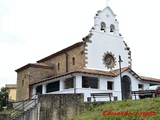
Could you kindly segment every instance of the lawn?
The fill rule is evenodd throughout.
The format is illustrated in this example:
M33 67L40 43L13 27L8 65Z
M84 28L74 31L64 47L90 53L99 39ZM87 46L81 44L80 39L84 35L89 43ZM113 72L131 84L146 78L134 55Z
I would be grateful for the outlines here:
M78 115L73 118L72 120L160 120L160 97L158 98L151 98L139 100L129 100L123 101L111 102L103 103L99 105L93 104L81 114Z

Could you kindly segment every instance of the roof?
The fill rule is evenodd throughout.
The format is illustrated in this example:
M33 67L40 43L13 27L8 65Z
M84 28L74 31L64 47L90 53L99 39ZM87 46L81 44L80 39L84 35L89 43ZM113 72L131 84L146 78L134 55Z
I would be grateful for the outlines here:
M30 63L14 71L19 72L30 67L40 68L49 69L53 69L53 66L50 66L46 64L42 63Z
M37 61L38 63L42 62L46 62L45 61L50 59L54 57L64 53L68 51L78 47L82 45L83 45L84 42L80 42L76 43L68 47L57 52L42 59Z
M17 84L6 84L5 87L11 89L16 89L17 88Z
M116 77L120 74L120 70L119 69L108 71L97 70L91 69L81 69L77 70L65 73L58 75L53 76L45 79L43 79L37 82L37 81L30 82L30 85L32 85L43 82L55 79L61 77L63 77L67 75L71 75L75 73L82 73L86 74L99 75L111 77ZM132 69L128 67L125 67L121 69L121 71L122 73L128 70L129 72L130 73L135 77L140 80L148 81L159 82L160 82L160 80L158 79L156 79L152 78L152 79L148 77L142 77L141 75L141 77L135 73Z
M102 10L102 11L106 11L104 10L109 9L114 16L116 16L116 15L113 11L108 5L107 7Z
M150 77L140 76L142 80L147 81L149 81L160 82L160 79L152 78Z
M43 79L37 82L38 81L32 81L34 82L30 81L30 85L31 85L47 81L55 79L61 77L72 74L77 73L82 73L86 74L99 75L111 77L115 77L119 75L120 74L119 70L107 71L98 70L90 69L77 69L79 70L72 71L58 75L53 76L45 79ZM126 71L128 68L129 67L124 67L126 68L122 68L122 72Z
M105 71L98 70L86 69L80 69L78 70L72 71L58 75L53 76L45 79L43 79L37 82L38 81L32 81L34 82L30 81L30 85L31 85L43 82L55 79L61 77L72 74L77 73L94 74L92 75L100 75L114 77L115 76L114 73Z

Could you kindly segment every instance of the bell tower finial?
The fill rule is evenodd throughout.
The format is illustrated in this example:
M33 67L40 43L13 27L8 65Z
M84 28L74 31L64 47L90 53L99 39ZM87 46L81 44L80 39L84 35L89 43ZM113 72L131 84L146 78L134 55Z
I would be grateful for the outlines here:
M106 0L106 5L107 7L110 0Z

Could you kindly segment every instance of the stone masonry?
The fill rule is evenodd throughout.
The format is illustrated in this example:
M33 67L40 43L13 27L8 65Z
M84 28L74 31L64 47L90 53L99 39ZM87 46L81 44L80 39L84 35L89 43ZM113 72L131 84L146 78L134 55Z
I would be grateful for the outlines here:
M28 64L16 70L17 74L17 94L16 101L26 100L27 99L31 96L32 92L31 90L33 85L37 83L42 80L52 76L61 74L69 72L74 70L83 68L85 65L85 56L84 52L85 46L83 42L79 42L81 43L77 43L69 47L58 52L47 57L42 59L42 60L37 61L37 63L33 64ZM75 58L75 63L73 66L73 58ZM59 62L59 70L57 66ZM45 64L45 68L44 66Z
M73 116L74 116L82 111L83 109L84 104L83 99L83 94L48 94L44 95L40 95L39 98L39 102L41 107L40 108L40 120L64 120L73 118Z

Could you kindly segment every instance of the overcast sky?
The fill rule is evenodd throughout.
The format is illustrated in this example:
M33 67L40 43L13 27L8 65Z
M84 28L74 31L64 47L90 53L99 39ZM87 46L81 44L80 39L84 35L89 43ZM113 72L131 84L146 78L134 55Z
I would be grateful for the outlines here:
M94 24L94 17L96 12L105 8L106 6L106 0L0 0L0 88L6 84L16 83L16 74L15 70L29 63L33 63L68 46L80 41L87 35ZM132 53L132 67L135 72L139 75L147 76L151 77L160 78L160 43L160 13L159 0L110 0L109 5L113 11L117 16L116 18L118 19L120 28L120 32L124 38L125 41L131 49Z

